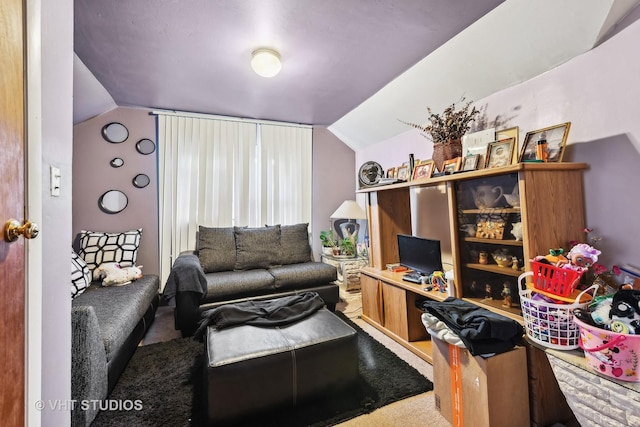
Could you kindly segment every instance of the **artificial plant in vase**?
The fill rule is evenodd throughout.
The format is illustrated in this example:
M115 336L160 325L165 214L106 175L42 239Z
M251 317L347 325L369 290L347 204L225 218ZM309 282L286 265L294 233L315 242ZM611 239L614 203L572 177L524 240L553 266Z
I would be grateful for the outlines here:
M464 105L456 110L456 103L451 104L440 114L435 113L427 106L428 118L428 124L422 125L405 122L404 123L421 131L433 140L433 153L432 157L439 171L442 171L443 161L462 156L462 144L461 139L464 134L469 130L471 123L480 112L476 107L471 105L471 101L464 103L465 98L462 98L459 103Z

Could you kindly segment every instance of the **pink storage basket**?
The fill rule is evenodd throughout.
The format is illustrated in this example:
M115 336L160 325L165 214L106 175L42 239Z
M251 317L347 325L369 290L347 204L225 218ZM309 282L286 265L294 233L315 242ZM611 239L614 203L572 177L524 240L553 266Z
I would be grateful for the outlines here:
M640 335L632 335L613 332L586 324L575 317L574 321L580 328L580 347L584 350L587 363L594 370L604 375L621 381L640 382L639 360L640 346Z

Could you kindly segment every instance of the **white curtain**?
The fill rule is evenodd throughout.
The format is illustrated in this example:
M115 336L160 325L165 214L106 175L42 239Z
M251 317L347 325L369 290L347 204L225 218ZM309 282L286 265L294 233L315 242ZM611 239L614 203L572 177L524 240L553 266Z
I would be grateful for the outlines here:
M158 125L160 257L161 283L166 283L173 261L183 251L196 248L196 231L200 225L213 227L242 226L262 226L268 224L292 224L311 221L311 181L312 131L310 127L256 122L223 118L193 117L171 113L156 112Z

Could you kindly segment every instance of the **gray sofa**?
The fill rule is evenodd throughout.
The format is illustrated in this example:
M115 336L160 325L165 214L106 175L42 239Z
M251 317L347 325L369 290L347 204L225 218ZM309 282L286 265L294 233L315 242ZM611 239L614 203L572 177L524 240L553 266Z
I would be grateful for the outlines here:
M314 263L309 242L308 224L278 225L255 228L241 227L199 227L196 250L181 253L173 265L163 294L168 304L175 305L175 328L185 336L193 335L203 311L227 303L289 295L310 291L317 292L330 310L334 310L339 298L339 286L333 282L337 279L337 271L333 266L319 262Z
M107 398L144 335L153 321L159 301L159 278L155 275L144 275L143 277L127 285L121 286L104 287L94 283L83 293L72 300L72 377L71 398L76 401L72 413L72 426L89 426L98 413L99 405L92 403Z

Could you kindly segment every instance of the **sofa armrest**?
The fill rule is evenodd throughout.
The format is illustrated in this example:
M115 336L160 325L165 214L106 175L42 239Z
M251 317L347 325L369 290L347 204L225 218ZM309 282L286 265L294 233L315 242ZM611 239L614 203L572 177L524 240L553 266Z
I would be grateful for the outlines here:
M169 305L173 305L174 299L179 292L192 292L197 294L201 297L207 295L207 283L204 271L197 255L192 252L182 252L176 259L172 267L163 291L163 295L165 300Z
M106 399L108 392L108 379L106 355L104 344L101 336L97 317L93 307L89 306L72 307L72 337L71 398L77 402L72 412L72 426L88 426L96 416L99 408L94 405L82 405L82 400L101 400Z

